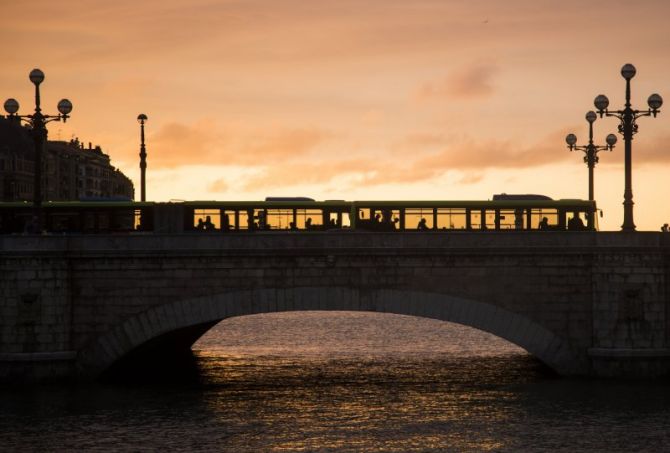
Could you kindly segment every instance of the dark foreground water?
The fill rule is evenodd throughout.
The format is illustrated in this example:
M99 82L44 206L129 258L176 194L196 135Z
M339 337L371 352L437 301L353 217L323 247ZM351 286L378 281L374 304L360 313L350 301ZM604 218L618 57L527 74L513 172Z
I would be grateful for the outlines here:
M68 387L6 388L0 390L0 451L231 451L235 452L346 451L603 451L670 451L670 385L663 383L634 383L562 379L556 377L520 349L489 335L449 323L399 316L356 313L320 313L312 312L253 316L229 320L218 325L196 344L196 362L190 376L177 381Z

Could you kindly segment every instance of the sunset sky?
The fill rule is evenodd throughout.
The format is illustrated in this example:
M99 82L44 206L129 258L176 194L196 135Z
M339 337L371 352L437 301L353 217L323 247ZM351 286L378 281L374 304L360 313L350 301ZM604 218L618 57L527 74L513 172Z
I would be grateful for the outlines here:
M112 158L112 163L134 180L139 198L139 113L147 114L148 199L262 199L268 196L309 196L320 199L489 199L495 193L539 193L558 198L587 198L587 169L580 152L568 152L563 137L573 131L581 144L586 144L588 128L584 116L597 94L607 94L613 108L623 108L625 82L619 72L623 63L633 63L638 69L632 88L634 108L645 109L647 96L656 92L670 100L670 2L664 0L617 1L481 0L302 0L18 1L0 0L1 57L0 98L15 97L21 104L20 113L29 114L33 93L27 74L36 66L47 74L41 92L46 113L56 113L56 102L65 96L74 103L71 121L50 124L49 139L78 139L100 145ZM670 219L670 109L655 118L642 118L633 144L635 223L642 230L657 230ZM596 172L596 199L604 211L601 229L618 230L623 219L623 142L611 154L603 151ZM606 134L616 132L617 120L610 118L595 121L596 142L603 145Z

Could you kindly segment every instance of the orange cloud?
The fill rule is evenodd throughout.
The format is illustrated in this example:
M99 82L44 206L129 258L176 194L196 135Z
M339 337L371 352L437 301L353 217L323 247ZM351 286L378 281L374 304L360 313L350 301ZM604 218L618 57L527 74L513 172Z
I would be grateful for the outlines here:
M207 191L212 192L225 192L228 190L229 186L225 179L218 179L208 185L207 186Z
M259 132L243 130L220 132L216 123L208 120L189 124L173 122L167 124L148 138L152 149L152 164L158 168L182 166L185 162L196 165L240 165L253 167L274 164L304 156L317 148L324 143L336 137L335 133L315 128L277 128L273 130Z
M265 168L262 173L251 178L246 183L244 190L277 187L287 187L305 184L324 184L332 182L337 178L347 178L352 185L365 186L375 186L389 184L408 184L430 180L439 177L449 171L466 171L465 176L460 180L460 184L472 184L482 180L484 170L502 168L522 168L538 166L564 161L570 159L570 154L561 144L565 133L561 131L552 134L540 142L522 148L509 141L484 140L480 142L470 139L455 141L437 152L425 152L422 143L441 143L447 140L438 135L412 135L402 142L407 151L405 159L392 158L387 161L381 161L372 157L362 156L353 159L303 162L282 162ZM408 144L414 147L410 152Z
M399 143L396 145L400 150L404 147L413 148L430 147L438 145L441 146L446 145L454 139L448 137L444 134L440 133L427 133L412 133L408 135Z
M472 140L468 140L421 159L416 164L421 168L440 168L454 170L461 170L495 168L524 168L548 164L554 162L566 160L570 154L560 144L559 140L553 140L523 147L510 141L488 140L481 142L476 142Z
M463 185L467 185L474 184L478 183L483 180L485 174L481 173L471 172L470 173L466 173L458 182Z
M324 184L333 181L336 177L357 175L374 167L374 159L358 158L329 162L286 162L278 165L265 168L262 173L248 179L242 189L251 190L270 187L283 187L307 184Z
M159 167L175 167L188 162L205 165L217 163L217 150L223 148L227 143L225 137L216 131L216 125L211 121L202 121L192 124L187 124L175 122L168 123L147 138L148 145L152 150L152 166Z
M418 97L421 99L430 99L442 97L459 98L481 98L491 96L495 91L495 86L493 82L494 76L499 72L499 68L495 65L488 63L476 63L469 66L462 68L451 73L443 79L438 81L425 83L418 91Z
M262 164L268 160L274 161L302 156L323 143L335 137L334 133L313 128L304 128L300 129L289 129L277 131L265 136L259 135L249 140L247 144L241 150L243 155L238 157L240 163L255 164Z

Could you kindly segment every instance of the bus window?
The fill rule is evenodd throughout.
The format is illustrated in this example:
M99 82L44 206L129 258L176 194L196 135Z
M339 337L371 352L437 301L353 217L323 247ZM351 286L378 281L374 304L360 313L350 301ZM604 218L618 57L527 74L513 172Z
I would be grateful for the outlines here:
M495 229L495 210L486 210L484 216L485 222L484 226L486 226L482 229Z
M470 210L471 218L471 229L480 229L484 230L489 229L495 229L495 210L475 209Z
M134 210L133 214L133 225L136 230L141 231L152 231L154 228L154 223L153 210L148 208L143 208Z
M249 210L242 209L244 210L235 211L237 212L237 224L236 228L239 230L252 230L253 220L253 213L251 217L249 215Z
M499 229L506 230L512 230L510 229L519 230L524 229L524 209L501 209L499 212Z
M463 208L437 208L437 229L466 229L466 210Z
M142 210L138 209L133 210L133 229L136 230L143 230L144 224L143 226L142 217Z
M541 209L531 209L531 224L530 228L535 229L547 229L552 230L559 229L559 218L557 209L539 208Z
M568 230L572 230L576 231L583 230L587 229L586 213L577 211L571 211L567 213L567 219L568 217L567 224Z
M220 209L194 209L193 220L193 228L205 230L206 229L218 229L220 226Z
M400 228L400 209L384 208L366 208L364 209L359 209L359 218L357 221L357 228L381 231L395 230Z
M232 210L222 210L221 217L221 230L227 230L236 229L237 227L235 222L236 216L236 211Z
M350 212L341 212L341 228L350 228L351 226Z
M368 221L372 218L371 215L371 209L367 208L359 208L358 211L358 219Z
M427 229L433 229L434 227L433 208L408 208L404 210L405 215L404 220L404 225L406 230Z
M298 209L296 213L297 227L299 229L320 229L323 225L323 211L316 209Z
M271 209L267 211L267 221L269 228L274 229L289 229L291 225L294 222L293 217L293 209Z
M386 230L392 230L400 228L400 209L382 209L378 211L381 215L381 229ZM377 219L377 212L375 215Z
M328 223L327 227L331 229L343 228L343 225L344 220L345 216L348 223L348 216L343 213L339 211L334 212L332 211L327 211Z
M268 213L266 209L253 209L253 215L254 229L263 230L270 229L270 225L268 222Z

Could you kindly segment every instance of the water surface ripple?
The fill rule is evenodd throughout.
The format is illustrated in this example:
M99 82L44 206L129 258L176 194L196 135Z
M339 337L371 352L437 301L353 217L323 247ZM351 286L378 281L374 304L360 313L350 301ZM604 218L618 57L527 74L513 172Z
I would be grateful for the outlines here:
M320 451L326 452L537 451L669 451L670 385L664 382L642 383L564 379L556 377L524 351L491 335L453 324L404 316L343 312L328 313L309 312L250 316L227 320L215 327L194 346L196 373L187 379L146 382L139 384L100 384L83 387L45 386L0 389L0 451L204 451L267 452Z

